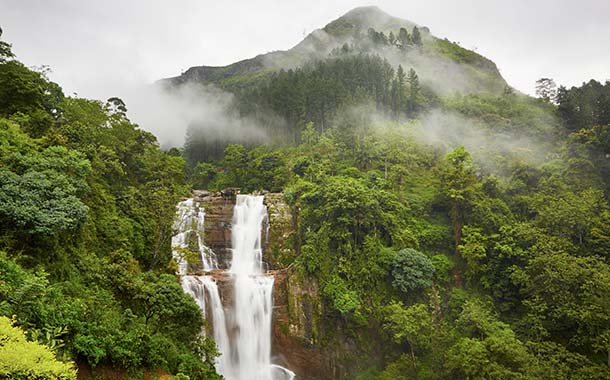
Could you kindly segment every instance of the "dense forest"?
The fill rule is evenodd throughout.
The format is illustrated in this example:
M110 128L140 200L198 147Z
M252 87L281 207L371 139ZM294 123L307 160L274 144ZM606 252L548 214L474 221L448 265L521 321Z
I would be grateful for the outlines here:
M539 98L528 97L505 85L503 91L444 93L421 81L415 68L391 64L374 46L409 55L426 48L486 68L487 63L453 43L422 37L418 28L382 32L370 28L360 42L338 46L325 58L309 61L296 68L224 78L223 89L236 95L236 110L244 115L272 114L282 121L268 126L274 138L263 144L220 142L192 126L184 147L162 151L154 136L129 121L127 107L119 97L104 102L68 96L42 72L28 68L13 56L10 45L0 41L0 378L73 379L92 368L110 368L121 376L144 377L159 369L180 379L214 379L215 342L199 333L205 323L195 302L181 290L171 252L172 221L176 203L193 189L241 188L241 192L281 192L293 215L296 230L275 264L319 284L319 300L325 312L311 344L330 347L347 337L361 348L351 360L358 380L439 379L493 379L610 380L610 84L591 80L579 87L552 89Z
M48 80L43 73L29 69L13 57L10 45L1 41L0 60L0 316L0 335L0 378L21 379L76 379L76 370L70 363L93 367L103 365L134 373L160 368L171 373L181 373L193 379L216 378L212 360L216 354L213 342L199 336L203 322L199 309L193 300L183 292L173 273L170 245L175 204L189 190L182 157L161 152L154 136L129 121L124 103L117 98L104 102L64 96L60 86Z

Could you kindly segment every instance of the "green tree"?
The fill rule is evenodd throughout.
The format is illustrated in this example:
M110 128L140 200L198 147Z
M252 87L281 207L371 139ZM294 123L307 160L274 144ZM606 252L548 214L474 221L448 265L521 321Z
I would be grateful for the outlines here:
M446 156L441 166L439 175L441 183L441 192L443 199L447 204L449 209L449 215L452 222L456 249L460 245L462 237L462 230L468 209L476 194L478 185L475 166L471 156L463 147L459 147Z
M390 333L394 341L398 343L407 343L409 346L411 363L413 374L417 377L418 370L416 352L421 352L423 353L431 348L435 328L432 322L432 317L425 304L417 304L404 308L402 304L397 302L393 302L385 308L384 313L385 314L384 329Z
M407 294L411 292L426 288L432 285L432 279L435 273L435 269L429 257L422 253L411 248L407 248L399 251L394 258L391 271L393 279L392 283L394 287Z
M401 27L399 31L398 40L402 49L407 49L407 48L412 42L411 36L410 36L408 32L405 28Z
M423 97L421 93L421 89L418 76L413 68L410 68L406 80L409 85L409 94L406 103L407 113L410 115L414 115L418 113L422 107Z
M536 81L536 95L540 98L547 102L551 103L555 103L557 98L557 87L553 79L547 78L542 78Z
M13 55L11 48L11 45L3 41L0 41L0 64L4 63L5 61L14 57L14 53ZM2 35L2 30L0 27L0 38Z
M78 152L72 152L62 147L50 147L41 152L32 152L27 156L20 156L6 157L5 160L14 162L13 171L6 168L0 169L0 219L7 228L12 225L24 233L50 235L57 232L76 230L86 221L88 209L78 197L83 195L87 188L85 177L89 174L90 168L89 162Z
M597 257L576 257L563 252L546 252L530 261L526 271L528 277L527 286L524 290L530 314L532 320L539 320L544 330L554 336L560 336L568 341L571 347L587 352L589 350L608 354L610 350L608 338L610 322L610 304L604 294L610 291L610 267L604 261Z
M421 34L419 30L420 29L415 26L414 25L411 35L411 39L414 45L421 47L423 44Z
M468 300L464 304L456 324L460 332L463 336L457 340L447 352L446 367L452 379L483 379L488 380L501 378L510 379L534 379L532 372L535 367L535 361L532 355L528 352L526 347L516 336L510 327L506 324L497 320L492 314L488 306L476 300Z

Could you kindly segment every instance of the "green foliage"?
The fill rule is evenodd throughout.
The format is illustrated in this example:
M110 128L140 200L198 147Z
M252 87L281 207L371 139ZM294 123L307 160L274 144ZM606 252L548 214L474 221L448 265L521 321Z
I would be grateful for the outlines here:
M162 368L171 373L181 372L191 379L217 379L214 368L215 345L199 336L203 323L200 310L190 296L186 295L170 270L172 225L176 203L187 191L184 160L178 156L162 152L154 136L141 130L127 118L127 108L120 98L110 98L107 103L78 98L64 98L59 86L47 80L44 74L32 71L3 52L0 64L0 253L0 315L14 317L16 324L25 330L27 336L54 349L64 360L75 359L88 366L107 365L130 370ZM20 338L13 343L0 345L2 378L75 379L75 372L67 365L55 361L51 350Z
M457 321L457 326L465 336L459 339L450 349L447 355L447 368L452 377L458 379L495 379L499 378L516 379L534 378L531 371L535 364L534 359L522 342L516 338L515 334L507 324L497 321L485 305L477 301L469 300L463 305L463 309Z
M569 175L575 177L582 179L578 182L584 185L597 186L601 184L605 184L606 194L610 188L610 162L607 155L610 150L610 124L606 125L598 125L588 129L582 129L573 133L568 137L567 148L569 153L570 161ZM583 177L586 177L587 181L583 182Z
M451 272L455 265L451 258L445 255L439 254L433 256L430 258L431 262L434 267L434 272L437 280L441 283L448 283L451 278Z
M172 275L155 275L149 272L142 273L133 268L125 268L122 260L130 261L124 257L115 257L113 262L98 263L104 269L97 269L101 284L113 289L114 293L101 289L92 289L75 282L49 284L44 273L30 274L5 257L0 261L4 274L0 279L3 286L0 293L8 299L0 305L3 314L15 315L19 324L32 327L35 331L60 332L53 340L48 334L37 334L45 341L56 346L61 340L61 351L79 356L93 366L103 363L110 363L127 368L146 366L152 368L161 367L175 372L183 360L189 360L189 350L195 350L195 340L202 326L200 310L190 297L184 293ZM201 354L214 358L215 348L209 347ZM209 372L213 367L201 361L200 369ZM162 346L164 351L158 352Z
M572 131L577 131L583 129L589 129L595 126L601 126L610 124L610 80L603 85L595 80L591 80L578 87L573 87L569 89L562 86L558 89L556 100L558 105L557 112L564 121L568 129Z
M436 39L434 45L435 48L443 55L455 62L475 64L482 67L487 67L494 64L484 57L470 50L468 50L446 39Z
M296 238L297 262L304 274L319 279L325 307L336 312L334 323L348 326L350 333L361 336L348 321L383 322L386 338L375 338L394 345L383 354L388 364L384 370L367 374L364 378L479 379L512 378L605 378L603 363L608 347L606 287L608 229L606 184L605 129L598 127L572 134L564 147L553 151L557 159L542 165L509 157L499 166L478 164L477 153L458 148L446 155L428 148L421 149L406 135L381 126L354 112L337 115L334 127L316 136L311 125L305 129L305 140L296 147L283 150L291 170L284 196L295 212L299 230ZM494 96L478 94L444 100L449 108L501 131L528 127L528 135L552 137L559 126L548 105L515 95ZM541 360L567 360L567 364L552 369ZM554 358L547 348L550 343L561 347ZM405 246L431 253L432 259L416 251ZM574 358L587 358L583 364ZM397 304L398 299L409 306Z
M12 52L11 48L12 48L11 44L8 43L3 41L0 41L0 63L4 63L5 61L10 59L14 57L14 55ZM2 29L0 27L0 38L2 34Z
M527 342L528 351L534 355L538 362L539 366L535 371L535 375L542 379L557 380L569 379L570 380L578 380L593 379L598 380L610 378L610 368L605 364L599 364L591 362L586 356L582 355L566 350L564 346L551 342Z
M399 290L405 293L408 293L429 287L432 283L432 279L435 274L435 268L429 257L422 253L410 248L399 251L394 258L392 265L392 285Z
M295 70L281 71L273 75L267 86L262 88L259 96L269 108L285 118L288 122L287 126L288 130L280 132L289 137L295 136L298 142L300 132L298 126L312 121L318 131L322 132L332 126L338 111L348 106L371 102L378 111L391 113L397 116L408 114L413 116L425 102L421 94L411 96L412 101L418 103L408 107L405 101L407 94L405 83L405 73L402 67L398 66L397 71L385 60L373 55L362 54L341 56L310 64Z
M238 187L244 192L249 192L265 190L276 192L281 191L286 182L287 165L284 154L278 151L273 151L265 146L261 146L250 150L239 144L229 144L225 150L223 159L219 161L217 166L207 163L198 163L191 178L194 182L194 187L205 188L215 190L219 190L229 187Z
M91 172L90 164L81 153L58 146L52 146L42 150L36 148L36 143L25 134L19 131L17 126L5 120L0 120L0 128L3 128L5 138L2 149L6 152L0 159L0 222L7 229L17 228L20 233L48 235L64 231L72 231L78 229L86 221L88 209L79 198L83 196L88 189L86 178Z
M524 292L527 296L527 304L530 310L530 318L540 324L543 334L551 334L567 339L571 347L576 348L589 347L589 350L605 353L610 352L610 345L608 341L610 314L610 304L604 294L610 290L610 266L598 257L577 257L561 252L549 252L531 259L527 269L528 281Z
M411 40L415 46L421 47L423 45L422 40L422 38L419 29L415 26L414 25L411 35Z
M70 363L63 363L57 360L52 350L49 348L34 342L27 341L25 334L21 329L14 327L9 319L5 317L0 317L0 378L21 380L30 379L53 380L76 380L76 372Z
M398 39L399 43L400 41L400 46L402 49L406 49L412 42L411 37L408 32L404 27L399 28Z
M514 131L520 136L541 137L545 139L553 138L558 131L560 122L554 117L552 106L548 104L542 104L534 99L522 96L495 95L484 93L475 93L466 95L458 95L444 99L444 106L449 110L455 111L462 115L482 122L495 131L503 133Z
M359 299L358 293L352 290L348 290L348 287L344 280L337 276L335 276L326 283L323 288L323 292L324 296L331 300L333 308L343 314L349 314L359 309L361 302Z
M205 189L210 188L212 181L216 175L215 166L210 163L206 162L198 162L193 169L193 172L190 178L194 189Z
M415 372L413 368L412 358L407 355L402 355L399 359L388 364L381 373L377 375L374 379L377 380L408 380L413 378Z
M385 309L386 319L384 327L391 335L393 340L399 343L404 341L422 350L430 348L434 328L432 322L432 318L425 304L417 304L404 308L402 304L398 303L391 303Z
M465 222L467 209L473 202L478 190L478 182L476 176L476 168L471 156L462 146L455 150L446 156L444 161L441 166L439 175L441 183L441 191L442 201L446 203L449 209L449 215L453 224L454 236L456 247L460 244L462 236L462 229Z
M361 354L374 362L360 379L610 379L606 362L610 346L609 314L610 190L610 131L607 85L591 81L578 88L559 88L556 105L521 95L507 88L492 62L449 41L436 40L421 29L362 30L363 38L335 49L327 59L280 72L257 71L258 59L243 61L240 67L208 68L209 80L236 94L235 114L262 119L270 111L281 117L264 122L270 145L233 144L188 132L186 148L161 152L155 138L128 120L126 104L116 97L104 102L63 96L60 87L13 59L9 44L0 43L0 251L0 315L11 316L30 338L53 348L64 359L76 358L89 366L108 365L127 369L162 368L182 379L217 379L214 369L215 343L199 335L203 321L195 302L184 294L171 272L170 244L175 204L191 186L216 190L235 186L243 191L282 191L293 215L287 246L295 263L285 262L308 287L305 317L314 302L325 318L312 317L311 335L334 353L347 341L360 352L338 359L337 368ZM394 66L370 52L386 50L403 57L425 53L463 70L490 91L436 97L409 66ZM438 130L437 110L473 131L470 151L447 140L437 145L427 138ZM352 34L352 25L342 20L331 26L333 34ZM188 162L189 183L182 153ZM440 138L454 129L450 124Z
M460 254L466 261L468 270L467 274L473 281L476 275L486 270L485 264L485 260L487 257L486 238L483 234L481 229L477 228L472 228L468 226L464 226L462 243L458 246Z
M536 95L540 98L545 101L555 103L557 96L557 91L555 82L549 78L542 78L536 81Z

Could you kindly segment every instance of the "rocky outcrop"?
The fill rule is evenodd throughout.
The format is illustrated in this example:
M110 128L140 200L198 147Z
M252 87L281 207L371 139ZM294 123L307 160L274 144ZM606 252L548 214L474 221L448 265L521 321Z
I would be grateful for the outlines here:
M298 380L328 380L337 378L337 366L330 351L320 344L320 327L322 323L323 310L319 295L317 282L300 274L293 264L297 256L295 240L296 236L296 221L293 213L280 192L265 194L265 203L268 209L269 221L266 243L264 247L264 260L270 264L274 279L273 348L274 362L289 368L296 373Z
M204 227L205 235L204 237L205 245L211 249L216 255L221 268L227 267L230 263L231 254L229 250L231 246L231 231L233 211L235 203L235 197L221 193L213 193L198 190L193 192L193 196L196 202L199 202L201 207L205 209Z

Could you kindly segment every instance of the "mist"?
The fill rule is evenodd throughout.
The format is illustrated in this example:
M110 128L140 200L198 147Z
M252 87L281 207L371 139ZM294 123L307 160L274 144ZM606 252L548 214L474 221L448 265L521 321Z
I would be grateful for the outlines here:
M423 113L416 119L408 119L397 120L386 113L376 111L374 103L366 103L342 109L335 120L338 128L352 127L355 133L361 135L371 133L376 135L383 141L397 133L403 138L414 142L439 156L443 156L462 146L472 154L474 160L483 172L509 176L515 162L520 162L532 166L538 166L558 156L560 145L555 137L549 135L544 138L536 137L527 133L526 128L508 131L503 126L462 115L458 112L435 108Z
M400 49L396 46L381 46L369 41L365 30L356 31L356 35L350 34L346 36L336 37L321 29L316 29L301 42L290 50L274 52L259 56L264 67L269 70L294 69L316 61L324 60L330 57L333 49L340 49L345 43L353 50L351 54L357 55L363 53L379 56L386 59L396 70L400 64L406 72L412 67L418 75L421 84L439 95L467 94L491 90L495 93L501 93L508 86L498 71L494 63L481 57L476 69L471 65L459 63L437 52L432 52L424 48L411 47L406 51ZM410 34L414 24L406 20L393 19L390 24L375 20L365 22L380 27L375 31L383 31L387 36L391 30L397 35L401 26L405 26ZM419 27L425 44L433 45L433 37L428 29L424 27Z
M463 145L467 151L471 152L479 165L492 171L498 171L504 162L515 159L533 165L541 164L555 151L554 139L543 140L529 136L522 131L518 133L501 131L494 125L475 120L453 112L436 109L422 115L421 119L409 125L407 130L410 135L420 143L432 146L444 152L448 152Z
M264 142L267 138L267 133L259 121L249 116L242 117L237 110L235 96L212 85L183 84L171 88L158 84L136 86L125 90L124 99L129 110L129 117L144 129L154 134L163 148L178 147L183 145L188 131L195 133L200 136L208 136L210 140L220 140L240 143L247 142Z

